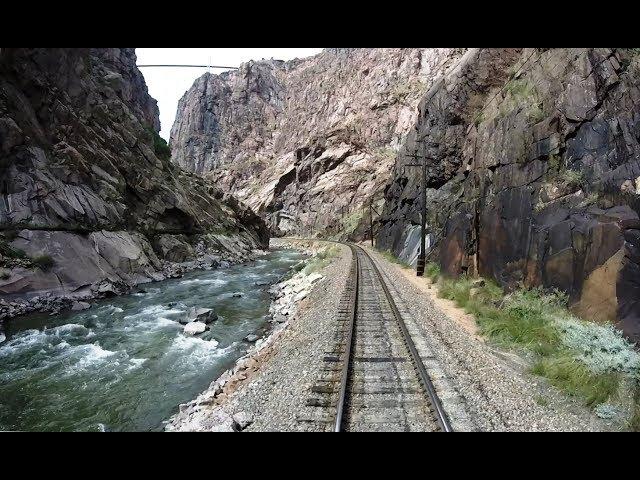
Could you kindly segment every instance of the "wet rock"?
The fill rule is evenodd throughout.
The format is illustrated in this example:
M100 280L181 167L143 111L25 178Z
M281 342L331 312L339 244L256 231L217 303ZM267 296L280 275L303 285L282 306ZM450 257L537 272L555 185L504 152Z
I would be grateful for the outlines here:
M245 337L245 341L252 343L256 342L259 338L257 335L253 334L250 334Z
M81 311L86 310L91 308L90 304L86 302L76 301L78 302L74 302L71 308L72 311Z
M6 336L4 334L0 333L0 344L4 342L6 340Z
M211 323L219 318L213 309L205 308L191 307L187 312L184 318L180 319L180 323L187 323L197 321L207 324Z
M232 297L235 298L240 298L244 296L244 294L240 292L236 292L232 294Z
M273 321L277 323L284 323L288 320L287 316L284 315L280 313L276 313L273 317Z
M197 321L193 321L188 323L184 326L183 332L187 335L195 335L203 333L207 330L208 327L205 323Z

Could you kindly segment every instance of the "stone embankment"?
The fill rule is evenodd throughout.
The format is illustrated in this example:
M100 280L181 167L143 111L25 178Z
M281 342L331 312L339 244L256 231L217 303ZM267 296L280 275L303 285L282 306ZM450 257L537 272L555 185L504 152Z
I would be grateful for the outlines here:
M310 271L318 254L329 248L324 244L313 242L291 242L279 240L272 240L272 244L282 248L295 248L311 256L309 260L301 262L293 271L299 270L289 278L273 285L269 290L272 300L269 312L271 319L271 328L267 336L261 339L255 336L248 336L245 340L256 343L237 361L234 367L226 371L193 401L180 405L179 412L167 422L166 431L241 431L253 422L252 416L244 411L233 414L226 413L221 406L224 402L245 380L259 369L260 364L272 355L273 351L282 335L296 315L300 304L309 294L317 283L324 278L322 274Z

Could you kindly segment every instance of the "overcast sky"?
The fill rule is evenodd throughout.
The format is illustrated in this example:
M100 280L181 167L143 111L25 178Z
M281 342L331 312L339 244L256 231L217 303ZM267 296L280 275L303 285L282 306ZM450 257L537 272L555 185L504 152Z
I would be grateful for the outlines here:
M137 64L181 64L218 65L236 67L242 63L251 60L267 59L271 58L285 60L301 58L319 53L322 48L198 48L136 48ZM161 130L161 136L168 141L170 133L175 117L178 101L191 86L196 78L206 72L208 68L141 68L148 86L150 95L156 99L160 110ZM211 69L212 73L221 73L224 69Z

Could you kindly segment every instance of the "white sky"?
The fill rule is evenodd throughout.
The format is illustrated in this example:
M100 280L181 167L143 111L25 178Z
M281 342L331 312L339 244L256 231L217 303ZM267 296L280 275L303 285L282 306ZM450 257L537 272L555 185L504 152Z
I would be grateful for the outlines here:
M136 48L137 64L189 64L208 65L208 64L237 67L247 61L273 58L283 60L287 60L314 55L320 52L322 48ZM154 68L140 68L144 76L151 96L157 100L160 111L161 129L160 134L165 140L169 140L170 131L174 121L178 102L182 96L192 85L194 80L206 72L207 68ZM212 73L221 73L223 69L211 69Z

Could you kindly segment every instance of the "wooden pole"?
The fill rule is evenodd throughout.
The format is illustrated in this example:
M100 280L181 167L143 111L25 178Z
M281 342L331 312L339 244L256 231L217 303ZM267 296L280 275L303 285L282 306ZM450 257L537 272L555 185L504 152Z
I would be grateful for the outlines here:
M373 222L373 216L372 218L373 212L373 201L371 197L369 201L370 225L371 245L372 249L374 246L374 241Z

